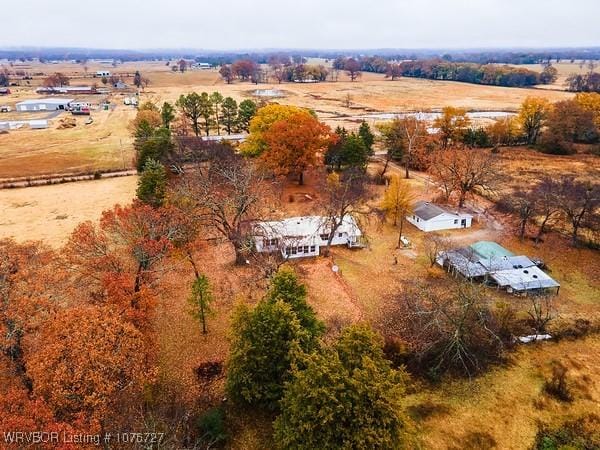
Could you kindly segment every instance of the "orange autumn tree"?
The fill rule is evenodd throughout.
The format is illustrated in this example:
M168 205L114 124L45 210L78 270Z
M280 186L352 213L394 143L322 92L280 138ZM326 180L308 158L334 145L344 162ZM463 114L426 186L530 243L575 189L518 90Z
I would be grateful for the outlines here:
M58 302L64 301L64 294L62 290L66 274L60 267L56 253L42 244L33 242L22 244L18 244L11 240L0 240L0 353L7 356L11 364L11 371L19 375L24 374L23 361L23 337L38 330L44 320L56 307Z
M26 363L27 374L31 381L34 395L43 398L51 408L57 418L68 422L80 420L88 425L88 429L98 431L108 424L111 416L124 414L128 408L140 403L142 386L147 374L144 336L134 326L121 319L114 308L90 306L68 308L57 313L28 344Z
M179 238L181 231L181 224L176 211L170 208L156 208L136 202L132 205L127 207L116 206L111 210L104 212L99 226L87 222L79 225L73 233L64 249L66 264L73 276L72 283L73 288L84 295L89 302L96 305L117 305L119 313L142 330L148 328L155 301L155 293L162 269L161 261L169 255L173 248L173 242Z
M330 128L311 115L301 112L292 115L288 118L275 122L264 132L263 137L267 147L260 159L262 166L279 176L298 175L299 185L303 185L303 172L312 167L323 164L323 153L328 146L335 141L335 137Z
M49 433L55 433L71 435L86 430L75 429L69 424L56 420L52 411L42 398L31 399L25 387L10 385L6 390L0 391L0 428L4 433L17 432L32 433L42 431ZM35 448L41 450L75 450L79 447L75 444L58 441L38 444ZM12 446L5 440L3 448L22 448L22 444Z

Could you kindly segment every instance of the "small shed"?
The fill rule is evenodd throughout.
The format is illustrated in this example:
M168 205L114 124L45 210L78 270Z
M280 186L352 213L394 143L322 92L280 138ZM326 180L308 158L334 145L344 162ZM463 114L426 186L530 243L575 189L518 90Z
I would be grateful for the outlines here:
M32 99L23 101L16 104L16 110L21 112L30 111L44 111L69 110L69 104L75 99L69 98L43 98L41 99Z
M421 230L427 232L451 229L467 228L471 227L473 215L457 211L428 202L421 201L416 203L412 214L406 217L407 221L414 225Z

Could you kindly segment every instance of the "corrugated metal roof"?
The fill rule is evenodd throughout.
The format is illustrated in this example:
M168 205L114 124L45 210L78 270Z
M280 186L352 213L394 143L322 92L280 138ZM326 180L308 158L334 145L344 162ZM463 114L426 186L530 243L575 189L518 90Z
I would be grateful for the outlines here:
M480 241L475 243L470 246L479 256L482 259L499 258L504 256L509 257L515 256L515 255L500 245L495 242L491 241Z
M440 207L434 204L427 202L421 201L416 203L413 209L413 214L420 218L424 220L428 220L435 217L447 212L447 211Z
M503 270L492 273L489 275L502 287L509 287L516 291L520 291L536 289L543 289L555 287L559 287L561 285L558 283L536 266L534 266L524 269L515 269Z
M487 241L480 241L470 246L440 253L437 259L438 264L442 265L446 263L456 271L466 278L473 278L489 275L501 287L509 287L515 291L520 291L558 287L561 285L549 276L538 267L527 256L516 256L495 242ZM487 259L481 256L487 254Z
M257 222L254 225L255 232L266 237L307 237L329 232L328 218L321 216L301 216L297 217L288 218L278 221ZM355 220L352 216L346 215L336 232L344 233L345 232L359 237L362 233Z
M459 249L445 252L440 256L439 261L440 265L444 265L444 260L448 262L450 266L460 273L463 276L467 278L472 278L484 276L488 273L487 269L476 260L471 260L465 249Z
M443 214L449 214L453 216L464 218L465 217L473 217L469 214L457 212L432 203L423 201L420 201L415 203L413 210L413 214L423 220L429 220L433 218L437 217Z
M489 259L482 258L478 261L488 270L491 271L506 270L515 269L519 269L531 267L536 265L526 256L516 256L508 257L502 256L504 257L493 257Z
M45 104L56 104L60 105L70 103L75 99L69 98L42 98L40 99L30 99L22 101L17 103L17 107L19 105L40 104L44 103Z

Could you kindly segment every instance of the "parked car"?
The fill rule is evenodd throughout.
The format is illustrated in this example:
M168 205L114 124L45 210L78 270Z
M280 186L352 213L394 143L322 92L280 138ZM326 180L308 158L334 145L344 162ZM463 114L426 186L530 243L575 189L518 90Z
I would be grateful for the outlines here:
M0 113L6 113L11 112L12 108L11 107L6 105L2 105L1 107L0 105Z

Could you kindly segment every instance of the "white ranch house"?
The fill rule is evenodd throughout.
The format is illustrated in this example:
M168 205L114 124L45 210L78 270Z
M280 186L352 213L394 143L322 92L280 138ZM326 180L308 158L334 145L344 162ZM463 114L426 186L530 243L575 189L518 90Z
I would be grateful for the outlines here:
M407 221L414 225L421 230L425 232L452 229L467 228L471 227L473 216L467 213L457 212L451 210L428 202L421 201L416 203L412 214L406 217Z
M280 252L283 258L295 258L315 256L320 255L320 248L327 246L331 228L327 217L317 216L290 217L279 221L256 222L253 226L253 235L257 252ZM362 233L355 220L352 216L345 216L341 224L337 229L330 245L345 245L349 247L362 247Z

